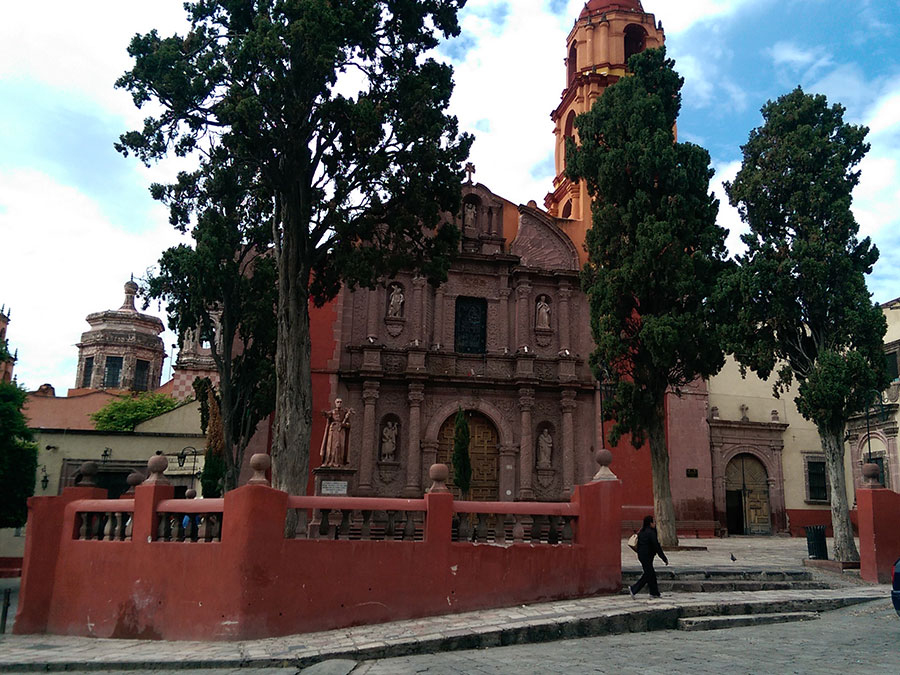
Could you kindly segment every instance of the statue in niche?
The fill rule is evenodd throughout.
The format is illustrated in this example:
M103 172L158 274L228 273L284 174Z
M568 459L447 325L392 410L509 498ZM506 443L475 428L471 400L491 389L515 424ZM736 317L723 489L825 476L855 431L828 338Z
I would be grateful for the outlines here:
M395 461L398 432L398 423L392 420L387 422L382 432L380 461L391 462Z
M391 294L389 299L388 314L388 318L401 318L403 315L403 307L405 299L402 288L399 284L393 284Z
M182 351L189 353L194 352L197 346L195 341L193 328L187 327L182 336L182 343L181 347Z
M473 228L476 226L477 208L475 204L471 202L464 203L463 224L464 228Z
M550 329L550 323L551 309L546 295L541 295L538 299L536 307L536 328L541 329Z
M548 427L545 427L537 439L538 453L538 468L550 468L552 456L553 440Z
M342 399L336 398L332 410L323 411L327 424L320 452L323 467L341 467L347 464L347 454L349 442L350 418L355 412L352 408L345 410L342 406Z

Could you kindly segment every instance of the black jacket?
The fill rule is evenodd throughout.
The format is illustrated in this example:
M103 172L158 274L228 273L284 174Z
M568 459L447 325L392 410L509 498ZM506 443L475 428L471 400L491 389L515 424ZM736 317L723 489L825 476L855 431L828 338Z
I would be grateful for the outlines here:
M662 548L658 540L656 529L648 526L643 528L638 534L637 555L640 560L652 560L656 554L668 565L668 561Z

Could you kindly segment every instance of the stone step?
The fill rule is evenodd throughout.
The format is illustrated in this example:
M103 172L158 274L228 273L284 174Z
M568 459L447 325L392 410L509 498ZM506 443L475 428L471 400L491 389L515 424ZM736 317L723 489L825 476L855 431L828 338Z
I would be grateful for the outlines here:
M820 617L819 612L785 612L786 613L751 614L724 616L708 616L685 618L679 618L677 622L677 629L685 631L697 631L712 630L779 623L814 620Z
M698 593L740 591L751 592L781 590L819 590L831 588L828 583L816 581L764 581L742 580L714 580L710 581L661 581L659 584L661 591L678 592L687 592Z
M740 570L715 568L700 570L675 570L667 568L656 568L657 578L661 581L671 580L684 581L747 580L758 581L813 581L813 576L809 570L758 570L748 569ZM622 571L623 582L632 583L640 577L643 572L638 568L629 568Z

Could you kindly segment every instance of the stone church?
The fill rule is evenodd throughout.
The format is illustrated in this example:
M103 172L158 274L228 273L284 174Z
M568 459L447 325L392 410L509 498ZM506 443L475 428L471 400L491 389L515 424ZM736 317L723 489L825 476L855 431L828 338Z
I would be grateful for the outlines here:
M374 290L343 291L333 303L313 313L315 403L322 410L336 397L356 413L350 416L348 489L350 494L421 497L429 465L438 462L450 463L455 415L461 408L469 418L473 475L471 500L568 500L575 485L588 481L595 471L593 452L604 445L601 423L602 392L587 363L592 350L587 299L580 290L579 271L585 261L584 238L590 223L590 204L585 187L564 178L564 139L574 136L574 116L587 110L607 87L625 74L625 62L634 53L664 44L663 30L636 0L617 2L590 0L568 35L565 90L551 117L555 125L556 177L542 209L533 201L518 206L468 177L457 222L462 234L461 249L445 283L436 288L413 274L402 274ZM681 521L691 528L708 532L713 528L705 387L701 384L670 404L670 413L686 423L670 435L674 474L683 462L703 478L673 481ZM626 519L639 520L652 506L648 449L636 450L624 439L614 451L614 469L625 485ZM315 420L312 453L316 455L324 430L324 418Z

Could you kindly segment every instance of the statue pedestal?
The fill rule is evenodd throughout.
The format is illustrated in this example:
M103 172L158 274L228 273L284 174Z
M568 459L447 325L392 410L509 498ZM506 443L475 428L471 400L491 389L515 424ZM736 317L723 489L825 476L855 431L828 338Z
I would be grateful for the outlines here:
M314 493L318 496L349 496L349 486L352 478L356 472L356 468L346 467L327 467L321 466L314 469Z

